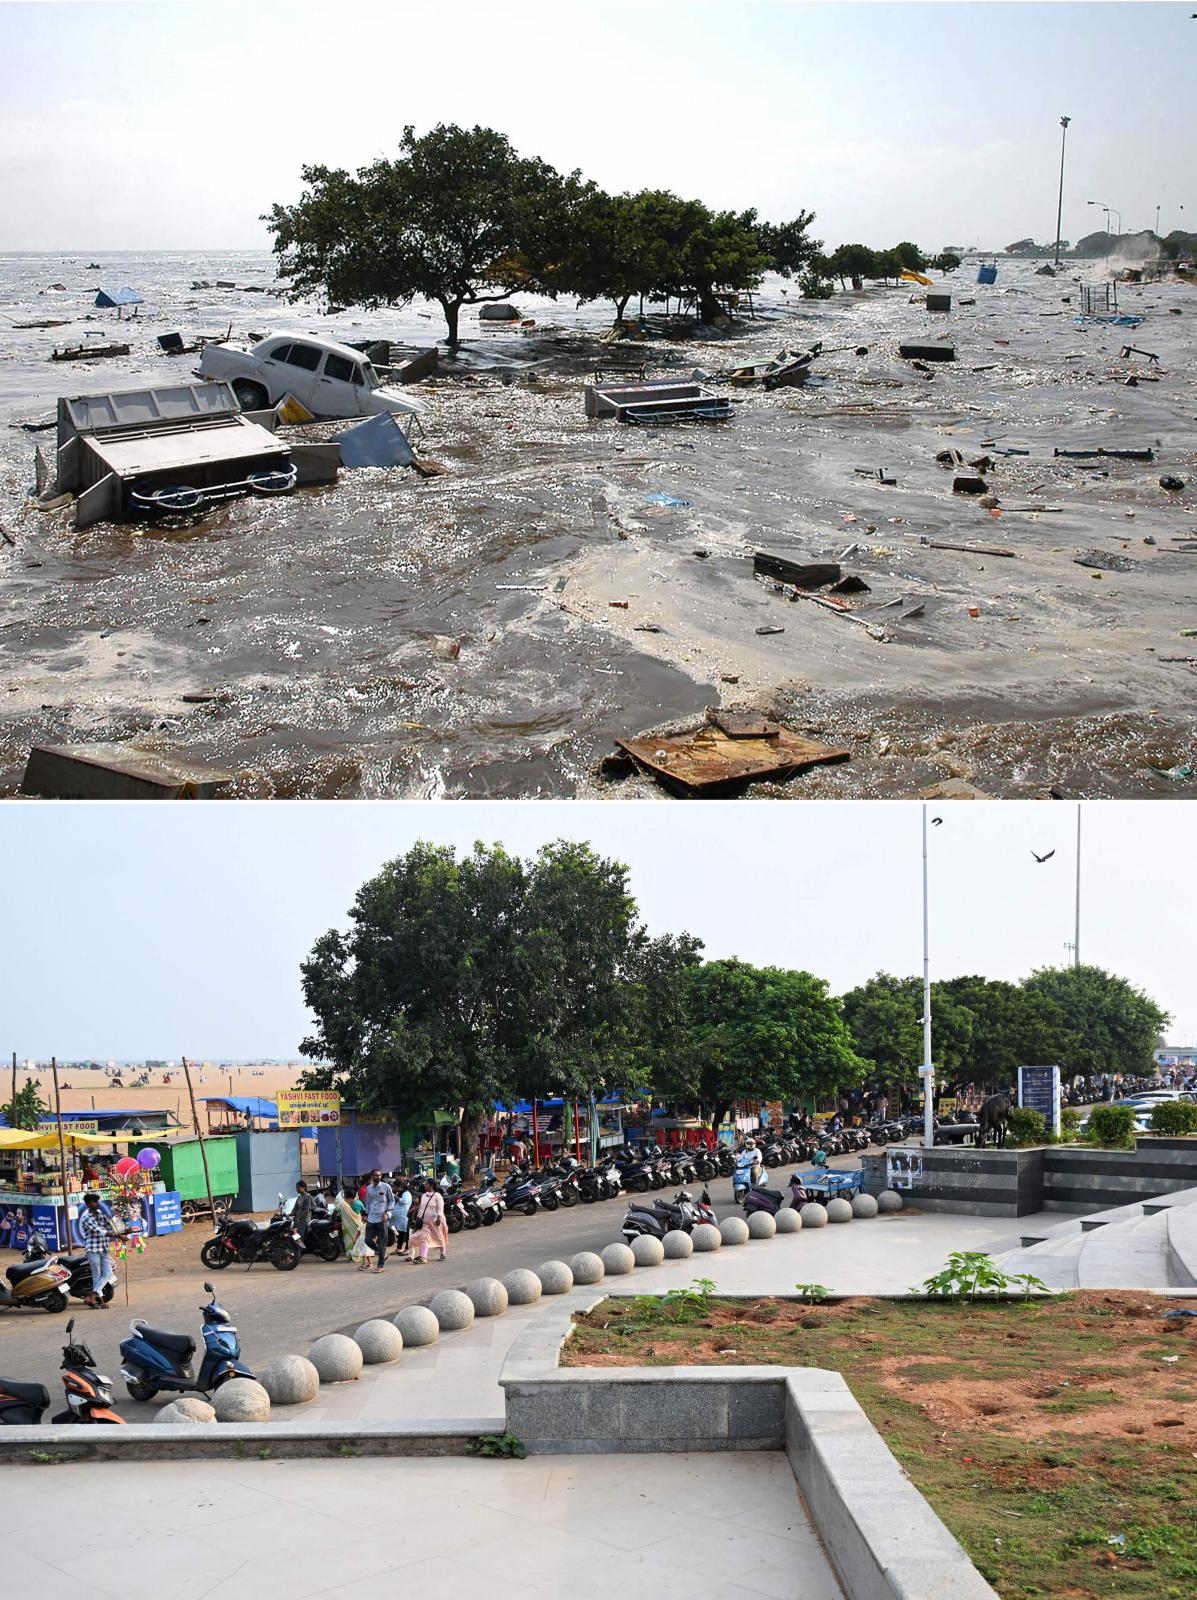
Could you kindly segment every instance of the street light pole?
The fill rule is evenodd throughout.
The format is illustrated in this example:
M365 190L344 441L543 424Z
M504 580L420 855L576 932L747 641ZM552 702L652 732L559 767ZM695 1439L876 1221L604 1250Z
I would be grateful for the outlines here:
M1080 955L1079 951L1081 907L1081 844L1082 808L1078 802L1076 822L1076 871L1075 894L1075 919L1073 949L1073 963L1076 968L1080 966Z
M1060 123L1062 129L1058 205L1055 251L1055 266L1060 266L1060 243L1062 223L1062 208L1065 154L1066 134L1071 119L1067 116L1061 116Z
M924 1146L929 1149L934 1147L934 1113L929 935L928 830L927 807L925 803L922 808L922 878L923 900L923 1062L920 1072L923 1082L924 1104Z

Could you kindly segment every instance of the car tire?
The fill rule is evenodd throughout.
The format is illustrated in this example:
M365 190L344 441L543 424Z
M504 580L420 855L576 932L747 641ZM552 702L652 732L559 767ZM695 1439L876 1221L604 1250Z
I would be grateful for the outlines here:
M233 381L232 388L242 412L249 412L268 409L270 399L265 389L260 385L249 380L240 379Z

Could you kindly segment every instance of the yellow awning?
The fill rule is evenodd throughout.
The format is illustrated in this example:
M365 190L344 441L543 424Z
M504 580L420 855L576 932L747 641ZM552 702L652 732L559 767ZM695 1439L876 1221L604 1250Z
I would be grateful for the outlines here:
M0 1149L38 1149L57 1148L59 1143L58 1133L43 1133L18 1129L0 1128ZM88 1147L104 1142L95 1135L78 1135L63 1131L62 1138L64 1145L75 1147Z
M908 269L901 272L901 281L916 282L924 286L930 287L933 286L933 280L926 276L918 272Z

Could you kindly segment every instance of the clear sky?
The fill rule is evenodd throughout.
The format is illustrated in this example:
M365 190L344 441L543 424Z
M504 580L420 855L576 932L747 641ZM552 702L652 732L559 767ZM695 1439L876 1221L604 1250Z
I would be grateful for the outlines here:
M0 808L0 857L5 863L5 902L0 950L0 1054L71 1059L293 1057L306 1028L297 967L321 932L340 924L361 881L421 837L467 849L479 838L525 856L557 837L581 839L628 864L643 918L653 933L687 930L705 939L707 955L808 968L841 992L882 969L905 974L921 971L920 810L912 803L662 803L567 802L55 805L14 803ZM930 829L933 976L975 973L1016 980L1037 966L1064 964L1073 929L1075 807L1065 803L972 802L931 808L944 822ZM1197 809L1182 804L1099 802L1085 807L1081 957L1131 978L1174 1014L1172 1042L1197 1041L1193 962ZM1041 867L1031 857L1054 848L1057 855Z
M569 0L449 5L367 0L340 7L318 0L146 0L142 4L0 3L0 251L255 247L269 242L258 217L274 202L296 199L304 161L354 167L393 152L404 124L485 123L505 131L520 150L585 173L612 190L659 186L779 220L811 207L826 242L1003 245L1022 236L1054 237L1061 114L1072 116L1063 234L1073 240L1103 223L1090 198L1118 207L1127 230L1153 225L1197 227L1193 101L1197 32L1192 3L805 4L782 0Z

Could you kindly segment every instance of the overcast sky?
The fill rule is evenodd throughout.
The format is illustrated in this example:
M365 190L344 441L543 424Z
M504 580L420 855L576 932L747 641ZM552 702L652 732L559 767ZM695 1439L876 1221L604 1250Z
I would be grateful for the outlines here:
M11 804L0 808L0 858L5 862L6 894L0 949L0 1051L25 1057L198 1058L293 1057L307 1026L297 968L318 935L344 919L359 883L420 838L468 849L477 838L525 856L557 837L581 839L627 863L643 918L653 933L688 930L705 940L707 955L808 968L841 992L882 969L907 975L921 970L920 808L915 803L817 803L230 803L120 806ZM1075 807L1064 803L973 802L931 808L945 820L930 831L934 977L977 973L1014 980L1041 965L1064 964L1073 930ZM1131 978L1176 1016L1172 1041L1197 1040L1193 963L1197 809L1181 804L1099 802L1084 807L1081 956ZM1038 866L1030 852L1057 854Z
M1061 114L1072 116L1063 234L1073 240L1103 223L1090 198L1120 209L1126 230L1153 225L1197 227L1192 105L1197 26L1185 4L812 4L718 0L588 0L445 6L364 0L344 8L305 0L150 0L141 4L0 3L0 250L209 249L267 245L260 213L298 196L301 163L357 166L394 151L405 122L422 131L439 121L490 124L564 171L577 167L612 191L657 185L778 220L813 207L826 242L1001 245L1023 236L1054 237Z

